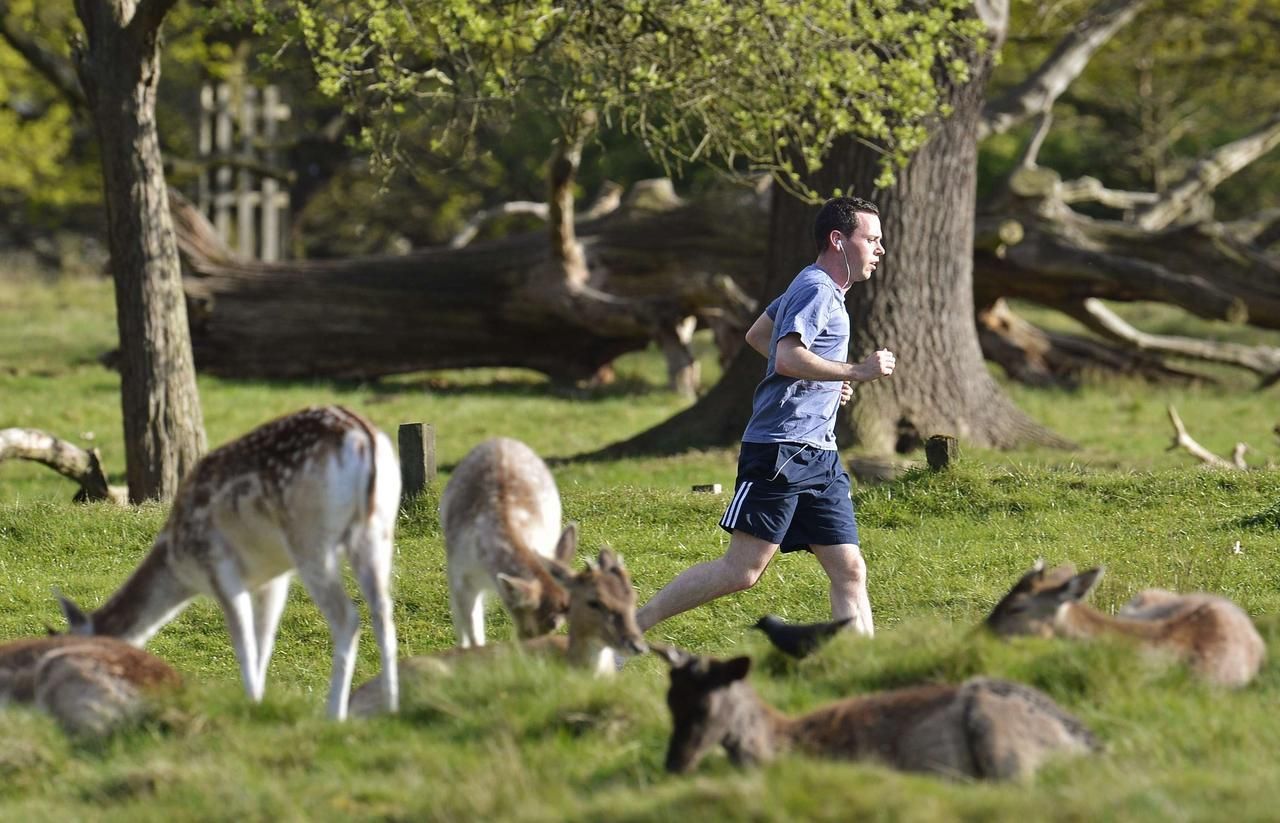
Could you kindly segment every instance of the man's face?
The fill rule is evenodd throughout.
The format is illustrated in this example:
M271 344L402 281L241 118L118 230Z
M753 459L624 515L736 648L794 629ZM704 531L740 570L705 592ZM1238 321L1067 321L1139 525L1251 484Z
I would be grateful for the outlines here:
M857 214L858 224L845 244L844 251L847 257L852 283L868 280L876 268L880 259L885 253L885 249L881 242L881 224L879 215L862 212Z

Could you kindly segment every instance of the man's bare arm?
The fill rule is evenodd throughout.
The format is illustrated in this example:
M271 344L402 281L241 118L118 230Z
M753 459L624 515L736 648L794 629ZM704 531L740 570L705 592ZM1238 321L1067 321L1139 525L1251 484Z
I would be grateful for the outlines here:
M778 341L775 364L778 374L798 379L826 381L849 381L866 382L892 374L896 365L896 359L892 352L883 349L877 351L860 363L854 364L826 360L805 348L798 334L788 334Z
M769 348L774 326L773 320L766 313L762 313L746 333L745 338L748 345L766 358L769 356Z

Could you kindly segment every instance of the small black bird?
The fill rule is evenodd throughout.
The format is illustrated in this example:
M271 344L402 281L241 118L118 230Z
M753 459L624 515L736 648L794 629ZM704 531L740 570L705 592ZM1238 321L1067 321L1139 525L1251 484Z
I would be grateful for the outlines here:
M797 659L803 659L815 651L852 623L852 617L832 621L808 624L790 624L775 615L764 615L752 626L763 631L775 647L780 651Z

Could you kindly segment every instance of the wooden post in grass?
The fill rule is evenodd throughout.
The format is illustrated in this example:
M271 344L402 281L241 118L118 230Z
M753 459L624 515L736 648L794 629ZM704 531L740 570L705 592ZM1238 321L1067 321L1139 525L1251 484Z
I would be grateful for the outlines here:
M933 435L928 438L925 445L925 450L927 462L931 470L940 471L949 467L959 456L959 448L957 438L945 435Z
M404 423L399 426L398 437L402 477L402 497L407 500L419 496L435 478L436 471L434 427L430 424L418 423Z

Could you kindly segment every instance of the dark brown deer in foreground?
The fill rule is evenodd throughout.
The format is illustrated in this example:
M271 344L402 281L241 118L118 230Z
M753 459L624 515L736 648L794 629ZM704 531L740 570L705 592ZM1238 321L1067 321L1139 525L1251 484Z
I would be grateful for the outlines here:
M80 735L101 734L136 715L142 708L146 695L154 691L176 687L180 682L179 675L161 659L114 638L98 637L54 636L17 640L0 646L0 704L32 704L49 713L69 732Z
M1225 598L1206 594L1179 594L1159 589L1149 589L1139 593L1113 618L1080 601L1095 587L1104 570L1100 567L1078 574L1068 565L1046 570L1039 560L996 606L985 623L995 633L1003 636L1029 635L1083 638L1108 635L1132 638L1144 647L1166 652L1188 664L1196 674L1211 683L1229 687L1242 687L1256 676L1265 655L1265 644L1245 611Z
M1050 757L1084 754L1100 748L1089 729L1042 693L1021 684L978 677L959 685L923 685L846 699L796 717L786 716L763 701L745 679L752 663L746 656L725 661L692 655L679 649L653 646L671 667L667 700L674 722L666 759L667 770L682 773L692 770L708 751L722 744L733 762L740 765L769 761L779 754L793 750L820 757L874 761L902 770L981 779L1015 779L1029 777Z

